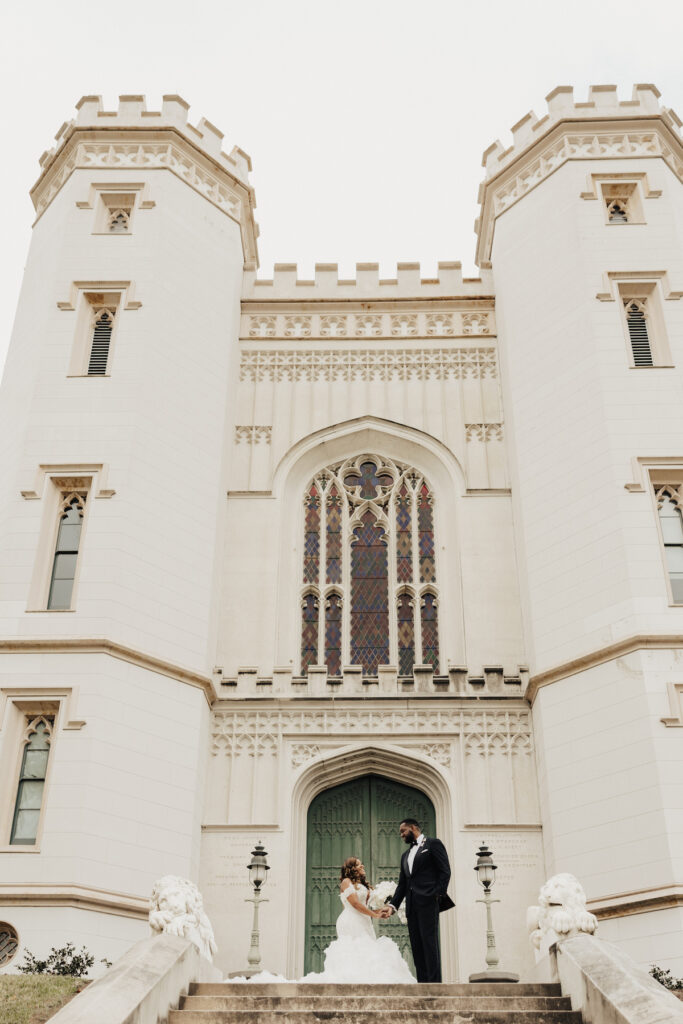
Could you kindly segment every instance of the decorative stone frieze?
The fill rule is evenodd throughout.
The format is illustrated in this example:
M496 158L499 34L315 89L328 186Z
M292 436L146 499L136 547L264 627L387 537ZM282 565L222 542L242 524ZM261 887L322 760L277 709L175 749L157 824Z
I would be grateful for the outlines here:
M240 380L253 382L270 381L276 382L323 381L327 382L365 380L446 380L496 378L498 374L495 348L479 348L443 349L309 350L244 350L241 355Z
M271 445L272 435L272 426L268 425L246 425L235 427L235 443L240 444L245 443L250 445L259 444Z
M250 316L249 337L276 337L276 316Z
M288 735L341 736L345 737L372 736L411 737L415 735L430 736L464 736L465 753L490 753L499 745L509 754L529 753L532 748L530 715L527 710L493 710L484 712L465 709L416 708L412 709L351 708L281 709L269 711L256 711L217 707L213 713L211 743L212 754L275 754L282 736ZM451 759L451 744L440 738L420 745L424 753L443 765ZM301 740L292 747L292 763L299 765L319 754L321 749L317 742Z
M421 311L401 313L385 313L376 311L362 314L342 311L321 314L307 313L296 314L284 313L273 314L265 312L243 314L242 337L293 338L383 338L477 336L492 336L494 332L492 310L477 310L470 311L447 311L432 313Z
M484 442L493 441L502 441L503 437L503 427L502 423L470 423L465 424L466 440L468 443L474 441Z

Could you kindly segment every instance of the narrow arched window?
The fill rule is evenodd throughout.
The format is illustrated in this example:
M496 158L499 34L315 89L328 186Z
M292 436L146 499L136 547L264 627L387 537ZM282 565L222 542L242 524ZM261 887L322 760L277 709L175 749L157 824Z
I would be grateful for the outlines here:
M646 299L629 299L624 302L630 342L635 366L653 366L653 361L649 332L648 317Z
M59 521L47 606L49 610L70 608L71 604L78 556L85 503L85 497L74 493L64 497L60 506Z
M326 602L325 629L325 663L330 676L340 676L342 663L342 596L335 592L329 592Z
M439 641L438 632L437 599L435 594L429 590L422 595L421 602L422 660L424 664L431 664L437 671L439 662Z
M91 345L87 375L106 375L107 367L114 320L114 312L106 308L95 312Z
M389 648L389 616L387 538L384 528L376 522L376 516L369 510L362 515L361 522L353 531L353 540L351 546L351 663L361 665L367 675L377 675L378 665L390 665Z
M676 485L666 485L656 490L657 505L666 566L671 588L673 603L683 604L683 526L679 490Z
M27 723L10 839L10 845L35 845L36 841L44 790L54 718L38 716Z
M323 658L330 675L342 675L344 665L360 666L365 676L376 676L381 665L394 665L401 676L411 676L416 663L428 662L439 672L439 631L436 610L437 586L436 549L434 533L434 496L428 481L414 468L377 455L362 455L322 469L307 486L303 504L302 628L301 671ZM314 587L325 595L321 612L313 609L310 595ZM426 607L415 595L424 583L430 593ZM317 639L314 656L314 631Z
M304 594L302 605L302 627L301 654L302 672L306 672L309 666L318 664L319 603L317 596L311 592Z
M398 661L398 671L400 676L412 676L415 663L415 636L414 613L414 601L408 592L404 591L398 594L397 605Z

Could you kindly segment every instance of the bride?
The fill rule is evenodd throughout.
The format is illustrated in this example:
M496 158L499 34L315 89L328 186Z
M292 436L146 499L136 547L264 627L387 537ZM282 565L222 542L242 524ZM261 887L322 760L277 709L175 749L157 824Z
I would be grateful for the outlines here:
M306 983L361 984L365 983L392 984L411 984L416 982L396 943L386 936L376 937L371 920L384 917L382 913L367 906L371 888L366 878L364 866L359 858L349 857L342 864L340 874L340 898L343 909L336 922L337 939L331 942L325 951L324 967L322 972L307 974L298 981ZM248 981L252 983L281 982L288 979L263 971L249 977L229 977L231 983Z
M322 973L306 975L302 980L308 982L351 983L415 983L415 979L402 957L398 946L387 936L376 937L372 922L372 918L382 918L382 911L370 909L367 905L371 888L366 878L364 866L359 858L349 857L342 864L340 875L340 898L343 908L336 922L337 939L325 950L324 968Z

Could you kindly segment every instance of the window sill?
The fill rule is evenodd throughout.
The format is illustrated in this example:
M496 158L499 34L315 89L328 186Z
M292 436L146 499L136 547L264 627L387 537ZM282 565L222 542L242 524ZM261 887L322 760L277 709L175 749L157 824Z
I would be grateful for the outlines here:
M0 854L9 853L23 853L38 854L41 852L39 846L35 845L26 845L14 844L12 845L0 846Z
M112 237L132 237L132 231L120 232L98 231L91 232L92 235Z
M40 614L38 613L52 614L73 613L77 610L75 608L63 609L30 608L25 609L25 614Z
M629 368L631 370L637 370L668 369L676 369L675 364L657 364L653 365L646 365L640 366L630 365Z
M81 378L90 379L96 379L111 378L111 373L101 374L88 374L84 373L82 374L66 374L67 379L77 379Z

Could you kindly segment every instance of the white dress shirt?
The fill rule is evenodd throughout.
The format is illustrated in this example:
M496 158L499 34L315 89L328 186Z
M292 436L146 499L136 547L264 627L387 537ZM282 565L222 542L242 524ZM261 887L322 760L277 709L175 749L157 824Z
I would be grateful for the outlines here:
M413 866L415 858L420 848L424 843L426 838L424 834L421 833L418 838L415 845L411 847L408 854L407 865L409 874L412 874Z

